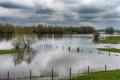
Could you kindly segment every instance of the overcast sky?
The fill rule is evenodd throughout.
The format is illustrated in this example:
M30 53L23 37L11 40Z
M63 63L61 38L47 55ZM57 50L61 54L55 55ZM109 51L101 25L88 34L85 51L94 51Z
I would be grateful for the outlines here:
M102 28L110 26L115 26L113 27L119 28L120 22L120 0L0 0L0 23L10 23L20 25L30 25L42 23L51 24L69 25L89 25L94 26L98 28Z

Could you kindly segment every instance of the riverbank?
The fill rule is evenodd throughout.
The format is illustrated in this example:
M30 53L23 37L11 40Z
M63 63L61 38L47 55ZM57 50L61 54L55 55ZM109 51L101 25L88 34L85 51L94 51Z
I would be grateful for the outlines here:
M97 48L98 50L103 51L111 52L120 53L120 49L110 48Z
M112 71L105 71L107 72L103 71L99 72L94 72L87 75L75 77L74 77L70 80L119 80L120 78L120 70L114 70Z
M0 50L0 54L10 54L17 53L17 50Z
M97 42L101 43L105 43L116 44L120 44L120 36L112 36L110 37L106 37L105 39L101 39Z

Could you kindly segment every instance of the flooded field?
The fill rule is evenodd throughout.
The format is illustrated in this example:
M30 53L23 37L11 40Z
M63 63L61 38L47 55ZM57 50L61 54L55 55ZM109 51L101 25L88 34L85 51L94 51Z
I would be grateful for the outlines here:
M69 70L71 66L72 70L72 74L83 73L87 72L88 68L89 65L90 67L90 71L104 70L105 65L107 65L107 69L120 69L120 54L118 53L112 53L99 51L95 48L104 47L108 47L119 48L120 50L120 45L118 44L102 44L93 42L92 34L89 34L85 35L43 35L45 36L39 35L28 35L24 38L30 38L34 36L34 40L30 47L30 49L23 49L17 53L15 54L6 54L0 55L0 77L3 78L7 77L8 71L10 71L10 77L15 78L20 77L24 77L29 76L30 70L31 68L32 72L32 75L37 76L51 76L52 68L54 71L55 76L63 75L65 76L69 75ZM1 37L0 40L0 49L12 49L14 48L13 44L16 37L11 37L9 36L8 38L4 37ZM102 35L105 36L107 35Z

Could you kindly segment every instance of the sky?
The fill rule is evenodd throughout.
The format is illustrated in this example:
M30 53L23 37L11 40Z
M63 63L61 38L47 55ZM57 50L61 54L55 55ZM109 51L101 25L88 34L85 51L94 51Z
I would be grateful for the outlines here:
M120 26L120 0L0 0L0 23L6 23L18 25L26 25L43 24L56 24L61 25L84 26L93 26L97 28L103 28L107 27L112 26L115 28L119 28L120 30L119 24Z

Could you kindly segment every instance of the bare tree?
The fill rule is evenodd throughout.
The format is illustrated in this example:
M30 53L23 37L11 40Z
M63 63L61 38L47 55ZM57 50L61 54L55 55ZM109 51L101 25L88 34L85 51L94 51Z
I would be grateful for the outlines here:
M13 44L16 49L24 48L28 48L29 49L31 45L35 42L35 36L33 35L18 35L20 36L16 36L12 41Z
M93 40L96 41L98 41L100 36L100 33L96 32L93 34L94 38Z

